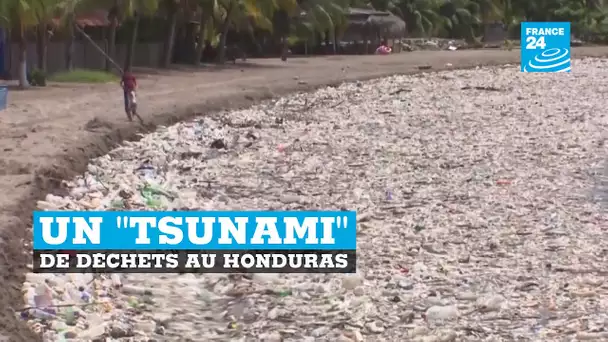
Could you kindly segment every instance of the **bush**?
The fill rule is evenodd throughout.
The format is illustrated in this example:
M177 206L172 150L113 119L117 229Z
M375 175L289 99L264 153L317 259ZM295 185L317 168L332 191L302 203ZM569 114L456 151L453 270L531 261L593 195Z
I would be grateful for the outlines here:
M29 84L33 86L39 86L41 87L46 86L47 82L47 77L46 73L42 70L36 69L32 69L27 75L27 79Z

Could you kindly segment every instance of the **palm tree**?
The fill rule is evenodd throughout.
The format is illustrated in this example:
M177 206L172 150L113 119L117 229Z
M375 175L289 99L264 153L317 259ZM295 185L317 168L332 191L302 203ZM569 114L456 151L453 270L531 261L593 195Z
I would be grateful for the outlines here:
M254 27L272 31L272 23L271 19L276 9L276 5L275 0L217 0L222 13L221 15L220 36L217 53L217 62L220 64L224 63L225 57L225 49L228 32L231 26L240 31L252 31Z
M392 4L390 3L393 1L389 0L370 0L370 3L373 8L378 11L388 11L390 8Z
M503 15L500 2L496 0L471 0L478 5L480 13L481 19L482 24L486 25L487 24L498 19Z
M438 12L439 10L440 2L432 0L398 0L395 2L389 4L389 10L404 20L408 26L408 31L419 36L427 36L437 34L446 20Z
M223 64L225 59L225 48L228 31L235 12L238 10L239 4L239 0L217 0L223 12L221 25L220 28L220 38L217 51L217 61L219 64Z
M109 29L107 33L107 39L108 43L107 48L107 53L110 58L115 58L116 50L116 35L120 20L119 13L120 4L119 0L114 0L108 13L108 19L110 23ZM105 72L110 72L112 67L109 59L106 59L105 68Z
M76 25L76 19L75 15L76 3L70 1L70 5L66 8L67 12L66 16L65 25L67 36L65 55L65 66L67 70L73 70L73 58L74 50L75 36L74 25Z
M161 4L163 9L167 13L169 22L169 27L165 39L163 54L161 58L160 68L167 68L171 63L172 56L174 45L175 35L177 27L178 15L179 15L180 5L183 5L180 0L162 0Z
M129 19L132 25L130 38L128 42L128 48L124 63L124 70L130 70L135 52L135 46L137 39L139 21L142 15L154 13L158 7L158 0L116 0L112 1L104 0L64 0L61 5L64 15L68 32L68 39L66 52L66 66L71 67L73 39L74 20L78 13L101 8L105 9L109 7L109 15L110 27L108 41L108 57L113 58L115 54L115 46L116 30L120 23L121 19ZM106 57L106 70L110 70L112 62Z
M135 48L137 40L140 18L144 15L155 13L158 8L158 0L124 0L118 3L120 5L117 10L116 18L124 18L131 21L131 34L128 43L127 51L123 68L125 72L131 70L135 53Z
M284 62L287 58L288 50L288 39L291 31L292 21L291 19L299 12L299 9L297 1L291 0L280 0L275 3L276 8L272 17L273 20L272 29L275 30L280 37L281 41L281 58Z
M521 13L518 13L516 8L514 8L512 0L502 0L501 3L502 7L503 19L502 21L506 28L507 32L510 32L510 29L519 22L519 20L521 17Z
M451 36L457 38L463 38L471 43L475 41L474 26L481 24L480 13L480 8L478 4L470 0L453 0L443 3L439 8L439 13L446 19L445 24L448 31Z
M27 80L27 39L26 34L28 29L35 27L38 23L36 19L36 14L38 11L39 2L31 0L2 0L0 3L0 17L5 23L9 27L15 28L18 33L19 51L19 86L23 89L29 87L29 84Z
M306 26L315 32L324 36L327 44L331 39L333 42L333 52L336 53L337 37L337 33L338 29L345 26L347 21L346 16L350 2L347 0L302 0L300 4L301 12L305 14L302 19Z
M123 66L123 70L126 72L131 71L133 63L135 52L135 48L139 29L139 25L141 17L139 9L138 10L139 5L138 0L131 0L127 2L127 6L125 14L131 21L131 33L127 45L127 50Z
M290 32L291 23L291 18L296 16L300 9L297 0L216 0L222 10L222 22L220 26L220 41L218 47L218 62L223 63L225 55L224 49L227 37L228 30L231 25L238 30L245 30L253 33L254 28L261 29L272 33L276 28L278 34L281 38L282 46L281 50L282 59L285 60L288 49L288 36ZM335 17L344 17L344 7L339 7L339 3L347 1L343 0L334 1L328 0L312 0L314 6L321 2L328 7L330 13L335 14L337 8L340 14ZM331 20L331 15L326 11L324 12L329 19L330 27L333 22ZM212 7L208 5L209 10ZM337 18L335 22L339 22Z
M214 28L214 20L208 20L214 17L214 13L218 11L218 5L217 0L197 0L197 4L199 8L199 21L198 38L198 42L196 47L195 56L193 60L194 65L199 65L202 60L206 37Z
M46 71L47 67L47 58L48 28L51 19L54 15L61 4L62 0L33 0L36 4L35 9L35 16L38 23L36 27L36 37L37 35L36 43L37 67L39 70Z
M55 8L60 12L62 25L66 31L67 38L65 48L65 66L67 70L73 70L73 59L75 39L75 32L76 18L77 14L96 8L105 7L107 3L103 0L41 0L44 1L55 1L56 5ZM109 70L108 64L106 61L106 69Z
M281 58L283 61L287 61L288 49L288 40L291 29L291 14L285 10L277 10L273 16L273 30L280 36L281 46Z

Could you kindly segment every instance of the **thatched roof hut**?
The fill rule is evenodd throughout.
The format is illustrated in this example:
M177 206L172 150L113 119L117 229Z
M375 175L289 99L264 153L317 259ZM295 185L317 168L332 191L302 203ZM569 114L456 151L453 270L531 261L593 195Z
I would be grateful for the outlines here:
M371 39L375 37L393 39L406 37L406 23L400 18L389 12L378 11L371 9L350 8L347 16L349 25L342 39L347 41L352 40L361 40L365 37Z

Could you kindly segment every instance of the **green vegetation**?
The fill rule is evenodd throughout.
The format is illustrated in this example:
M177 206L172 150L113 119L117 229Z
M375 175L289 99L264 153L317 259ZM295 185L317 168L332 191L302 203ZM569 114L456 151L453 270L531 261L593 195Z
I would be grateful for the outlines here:
M207 40L217 45L217 62L223 63L225 59L225 47L229 33L238 33L260 48L260 41L280 39L282 57L286 57L289 45L295 42L304 42L308 45L338 41L348 25L348 8L353 7L389 11L403 19L407 24L409 36L461 38L475 44L483 34L486 24L501 23L508 29L511 39L519 39L519 24L523 21L568 21L572 23L572 33L583 39L603 43L608 41L608 24L606 7L601 0L545 0L541 1L521 0L0 0L0 27L8 29L19 42L20 83L23 88L28 86L26 62L26 44L28 37L36 36L38 61L36 68L46 72L46 47L49 36L48 30L50 26L66 40L65 66L68 71L73 69L73 42L75 36L84 32L74 24L78 16L97 10L107 11L109 24L103 37L108 43L108 56L115 58L117 31L128 30L127 39L128 47L125 59L119 68L108 59L106 69L130 69L135 53L135 45L140 35L162 35L164 46L159 67L166 68L171 64L174 50L179 45L192 64L198 65L203 55L203 41ZM65 74L75 80L84 73L78 71ZM83 78L90 81L106 79L96 76ZM191 29L193 21L200 23L195 30ZM59 17L59 26L51 25ZM184 43L184 31L189 40ZM145 21L155 20L153 25Z
M119 81L119 77L113 74L103 71L80 69L73 69L75 70L51 74L48 81L56 82L77 83L102 83L117 82Z
M47 76L45 72L41 70L35 69L30 71L27 75L27 80L31 86L46 86Z

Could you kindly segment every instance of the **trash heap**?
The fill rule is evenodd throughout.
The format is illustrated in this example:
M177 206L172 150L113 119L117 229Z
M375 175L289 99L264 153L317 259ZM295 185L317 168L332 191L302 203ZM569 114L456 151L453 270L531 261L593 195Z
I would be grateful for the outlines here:
M452 50L463 49L468 48L468 44L463 40L459 40L436 38L410 38L408 39L400 39L401 47L403 51L415 51L422 50L424 51L429 50L433 51L440 50Z
M83 176L65 182L65 196L49 195L37 205L44 210L248 210L350 209L358 211L358 273L349 275L199 274L54 275L28 274L24 288L24 307L16 313L50 341L357 341L386 340L431 341L550 340L566 336L576 339L606 339L604 309L608 285L605 281L606 258L598 243L608 238L602 201L593 201L594 186L605 168L605 101L600 94L608 90L602 81L608 74L606 60L576 60L571 74L523 74L515 67L444 72L414 76L398 76L325 88L311 94L297 94L239 111L218 113L158 130L92 161Z

